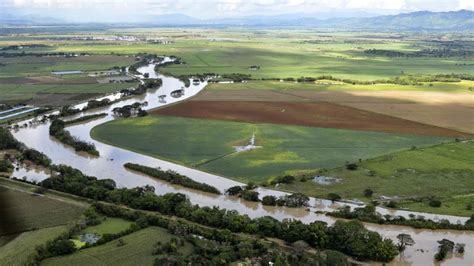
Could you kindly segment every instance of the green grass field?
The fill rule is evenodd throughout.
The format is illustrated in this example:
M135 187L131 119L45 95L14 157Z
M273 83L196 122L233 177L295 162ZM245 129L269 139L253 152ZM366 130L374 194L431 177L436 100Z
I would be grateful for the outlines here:
M175 42L167 45L119 42L56 41L46 40L47 36L24 37L21 43L38 43L49 44L49 47L30 49L31 52L86 52L102 54L133 54L142 52L159 54L176 55L182 57L187 64L169 66L163 70L174 75L204 73L242 73L251 74L253 78L277 78L327 75L362 80L371 80L398 76L402 73L411 74L474 73L473 59L451 58L394 58L367 56L364 52L365 49L381 49L399 51L412 51L427 47L424 42L408 38L394 42L383 34L367 37L365 33L318 33L308 30L247 30L237 29L215 30L144 29L133 29L131 34L146 34L150 36L169 36ZM12 44L12 38L0 38L0 46ZM62 68L56 65L56 69L80 68L80 65L68 65ZM262 68L257 71L248 70L251 65L258 65ZM52 70L50 66L38 66L39 69ZM104 33L91 33L99 36ZM216 38L227 38L216 41ZM318 43L307 41L323 41Z
M466 208L469 203L474 204L474 141L459 143L451 143L413 150L398 152L365 161L361 163L358 170L350 171L343 168L334 169L318 175L340 178L342 182L330 185L319 185L312 181L298 182L288 185L282 185L280 189L303 192L308 195L323 197L330 192L338 193L344 198L356 198L367 201L383 196L406 198L417 197L426 197L433 196L440 199L444 204L439 208L429 207L426 201L420 203L402 200L400 206L414 210L467 216L472 214L472 210ZM372 198L364 198L363 190L370 187L375 193Z
M253 90L290 90L295 89L300 90L325 91L382 91L386 90L417 91L440 91L453 93L460 92L470 92L469 88L474 88L474 81L463 80L463 81L454 83L438 82L428 83L419 86L409 85L387 84L363 85L341 84L324 84L324 81L317 83L300 83L271 81L251 81L244 83L234 83L230 84L216 83L209 84L206 89L211 90L246 90L244 89Z
M0 57L0 62L6 66L0 66L0 77L25 77L32 76L49 75L51 71L79 70L91 72L110 69L115 66L127 66L134 63L134 57L114 56L97 56L83 57L85 56L68 58L60 57L38 57L26 56L24 57Z
M19 232L68 224L78 219L84 210L83 206L78 205L50 198L46 196L32 194L0 186L0 193L2 193L2 198L9 207L11 211L11 216L2 218L2 222L0 225L0 231L4 233L9 232L14 229Z
M126 88L133 87L136 83L107 84L100 84L96 83L94 84L50 84L46 85L26 84L0 84L0 103L10 103L14 104L20 102L24 103L30 100L38 93L49 93L53 94L57 93L76 94L103 94L118 91Z
M132 223L132 222L117 218L115 218L107 217L105 221L104 221L98 225L85 228L82 232L83 233L91 233L100 235L109 234L113 234L118 233L125 230L129 228Z
M48 241L54 239L59 236L63 233L67 231L67 226L57 226L55 227L50 227L22 233L16 237L16 238L2 246L0 246L0 265L4 266L11 265L27 265L31 256L35 254L35 247L42 245Z
M251 181L260 182L272 177L303 170L338 167L344 165L346 161L352 162L357 160L370 158L416 146L432 145L447 140L446 138L405 135L334 129L264 124L256 124L222 121L159 116L142 118L116 120L99 126L93 129L91 134L97 140L124 148L188 165L196 166L200 169L245 181ZM227 156L211 162L205 162L234 152L233 146L245 145L249 140L254 132L256 136L256 145L262 147L255 150Z
M154 248L154 244L159 241L163 243L168 241L174 236L165 229L154 227L149 227L121 238L126 245L120 246L117 245L118 239L99 246L78 251L71 255L51 258L42 262L42 265L48 266L59 265L129 265L133 266L138 265L152 265L156 256L152 255ZM178 252L184 255L188 255L192 253L193 249L190 243L185 243L184 247L179 247Z

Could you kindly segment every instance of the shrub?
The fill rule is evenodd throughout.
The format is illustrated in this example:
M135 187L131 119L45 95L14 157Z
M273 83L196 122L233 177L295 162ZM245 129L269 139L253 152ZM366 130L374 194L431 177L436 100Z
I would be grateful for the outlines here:
M368 188L364 190L364 196L367 197L372 197L372 196L374 192L372 189Z
M429 202L429 206L436 208L437 208L441 207L442 204L440 200L435 199L431 199Z
M327 196L328 199L332 201L336 201L341 199L341 196L336 193L329 193Z
M346 169L352 171L356 170L358 169L358 165L355 163L350 163L346 164Z

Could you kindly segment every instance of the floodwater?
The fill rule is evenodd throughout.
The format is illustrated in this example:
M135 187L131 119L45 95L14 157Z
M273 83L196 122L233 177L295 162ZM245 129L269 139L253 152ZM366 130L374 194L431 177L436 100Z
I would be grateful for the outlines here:
M207 183L223 191L232 186L244 184L236 181L188 167L143 155L93 140L90 136L91 128L114 119L111 109L139 101L147 101L148 105L143 109L152 109L175 103L190 98L203 90L207 83L193 84L184 89L184 95L178 98L172 98L170 93L184 86L178 79L154 73L154 63L138 69L141 74L148 73L150 78L160 78L164 81L161 88L149 91L144 95L129 98L106 107L91 110L67 118L74 119L83 115L107 112L108 116L88 122L67 127L72 135L95 144L97 149L100 153L100 158L76 152L70 147L66 146L49 136L49 123L35 124L13 131L14 136L28 146L44 153L50 157L54 164L65 164L78 169L87 174L101 179L108 178L113 179L119 187L132 187L148 185L154 186L157 194L162 194L170 192L179 192L187 195L192 203L204 206L219 206L220 208L233 209L252 218L264 216L271 216L280 220L288 218L298 219L307 223L318 220L332 224L336 219L325 215L316 213L316 211L332 211L344 205L356 207L354 204L336 203L326 200L311 198L310 203L311 208L293 208L264 206L259 203L244 201L238 198L224 195L216 195L169 184L126 169L122 166L129 162L154 167L160 167L165 170L170 169L187 176L197 181ZM408 248L391 264L396 265L430 265L434 263L433 257L438 245L436 241L446 238L458 243L466 243L466 253L462 256L454 256L446 260L442 265L474 265L474 232L468 231L441 230L437 231L412 229L408 227L367 224L368 228L396 241L396 235L403 233L410 234L417 244ZM420 215L432 219L447 219L454 223L464 223L468 218L461 217L391 210L377 207L377 211L383 214L400 215L406 217L410 214ZM37 170L29 170L21 167L13 173L14 177L40 181L48 177L48 173ZM258 188L261 197L268 195L280 196L287 193L270 189ZM105 97L113 99L119 99L121 94L113 94ZM167 102L160 101L159 95L166 95ZM76 107L84 107L86 104L80 104ZM164 141L159 138L155 141Z

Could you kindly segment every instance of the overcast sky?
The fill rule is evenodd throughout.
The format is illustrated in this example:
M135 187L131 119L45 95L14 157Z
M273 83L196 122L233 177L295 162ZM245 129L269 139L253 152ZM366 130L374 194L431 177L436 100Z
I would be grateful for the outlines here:
M249 15L270 15L290 13L305 13L312 14L326 12L337 14L352 14L363 12L374 14L393 14L403 12L426 10L435 11L449 11L463 9L474 10L474 0L0 0L0 8L4 14L14 15L18 14L25 15L30 14L79 21L115 22L120 21L128 22L143 21L154 15L180 13L203 19L229 17Z

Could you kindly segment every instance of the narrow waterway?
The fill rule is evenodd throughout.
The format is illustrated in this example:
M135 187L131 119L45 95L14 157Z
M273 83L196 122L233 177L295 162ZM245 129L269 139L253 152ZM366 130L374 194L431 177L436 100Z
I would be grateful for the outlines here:
M139 101L147 101L148 105L143 109L152 109L175 103L189 98L197 94L208 84L204 81L198 85L191 84L188 88L184 88L184 95L178 98L171 97L171 92L182 88L184 84L176 78L164 76L154 72L154 63L138 69L141 74L148 73L150 78L160 78L164 81L161 88L148 91L145 95L127 98L110 106L87 111L67 118L74 119L80 116L106 112L107 116L102 118L68 127L67 130L80 139L94 143L101 157L95 157L82 153L78 153L49 136L49 122L41 124L35 123L12 132L17 139L28 146L44 153L50 157L54 164L66 164L78 169L88 175L95 176L101 179L108 178L115 180L119 187L132 187L148 185L154 186L158 195L170 192L179 192L187 195L193 203L203 206L218 206L223 208L236 210L253 218L268 215L280 220L287 218L299 219L305 222L311 222L317 220L333 223L334 219L325 215L316 213L316 211L332 211L346 204L312 198L310 202L312 208L293 208L264 206L258 203L243 201L239 198L222 195L216 195L169 184L126 169L122 166L128 162L155 167L160 167L165 170L170 169L200 182L204 182L216 187L222 191L232 186L244 184L223 177L147 156L112 146L96 141L90 137L90 132L93 127L114 119L112 115L112 109ZM455 256L445 261L442 265L474 265L474 232L418 230L406 227L367 224L368 228L396 240L396 236L400 233L410 234L416 242L415 246L408 247L404 253L392 263L396 265L430 265L434 263L433 258L438 245L436 241L446 238L458 243L466 243L466 253L462 256ZM468 219L460 217L390 210L377 207L377 211L383 214L400 215L406 217L410 214L421 215L431 219L447 219L454 223L463 223ZM30 180L40 181L48 177L48 173L21 167L14 172L13 176ZM281 196L283 192L262 188L258 188L261 197L268 195ZM120 99L120 94L116 93L105 97L112 99ZM86 104L80 104L76 107L82 107ZM163 141L161 138L155 141Z

